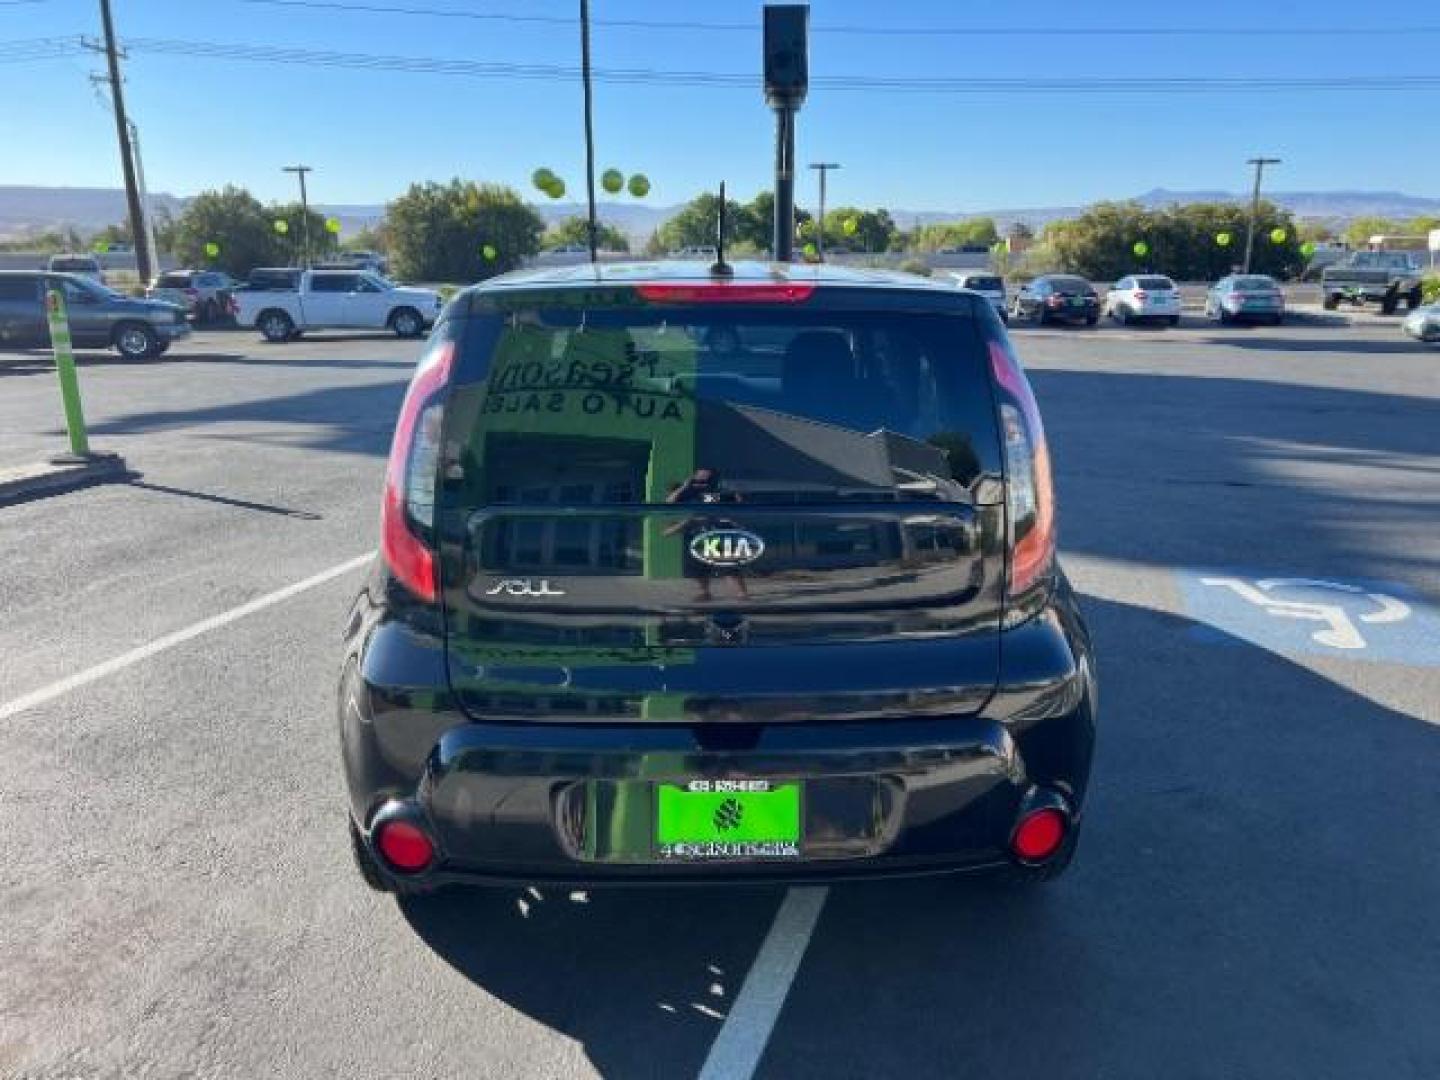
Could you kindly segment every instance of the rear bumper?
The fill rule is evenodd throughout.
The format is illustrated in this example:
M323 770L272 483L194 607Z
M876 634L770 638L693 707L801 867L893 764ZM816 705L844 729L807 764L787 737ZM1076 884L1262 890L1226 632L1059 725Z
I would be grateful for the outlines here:
M1046 611L1003 635L1001 681L978 715L832 723L584 724L471 722L448 703L448 690L422 688L444 663L443 655L394 623L378 623L341 679L339 714L353 819L368 842L377 815L399 811L429 831L441 854L431 871L397 879L426 886L456 882L619 883L823 880L960 871L1006 864L1016 819L1039 802L1061 806L1077 827L1083 808L1094 738L1096 689L1088 638L1067 588ZM691 863L661 862L655 858L654 784L696 779L802 780L804 790L801 859Z

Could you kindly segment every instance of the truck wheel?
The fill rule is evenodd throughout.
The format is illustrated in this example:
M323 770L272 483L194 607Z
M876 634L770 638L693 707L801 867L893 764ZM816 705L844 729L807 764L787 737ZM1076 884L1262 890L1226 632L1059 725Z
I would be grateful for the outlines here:
M257 326L266 340L273 343L280 343L290 340L296 329L292 319L286 312L276 309L271 309L262 313L257 319Z
M404 307L395 310L390 316L389 325L396 335L402 338L413 338L421 336L424 331L423 319L419 313L412 308Z
M1423 288L1417 284L1410 292L1407 296L1407 309L1412 311L1423 305Z
M144 360L160 354L161 348L159 337L149 325L139 322L125 322L116 327L112 343L124 360Z
M1399 296L1397 291L1393 288L1388 290L1384 295L1381 302L1381 313L1387 316L1395 314L1399 304Z
M1336 310L1339 305L1339 294L1326 293L1323 298L1322 307L1326 310Z

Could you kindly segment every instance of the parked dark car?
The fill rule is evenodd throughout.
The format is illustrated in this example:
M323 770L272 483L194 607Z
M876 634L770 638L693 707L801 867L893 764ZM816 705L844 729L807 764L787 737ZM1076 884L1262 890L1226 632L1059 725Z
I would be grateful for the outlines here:
M1030 882L1058 875L1074 854L1091 764L1097 690L1090 639L1057 556L1050 456L1029 382L989 301L943 283L836 268L738 264L732 278L711 278L702 262L559 268L495 278L452 299L434 330L400 409L382 497L381 552L349 615L337 700L353 854L368 884L398 893L458 882L599 883L822 879L994 869Z
M1422 264L1418 253L1405 251L1360 251L1352 254L1343 261L1327 267L1322 274L1323 308L1334 311L1342 301L1362 305L1366 302L1378 302L1384 315L1394 314L1403 300L1411 311L1423 304Z
M1099 320L1101 302L1096 290L1090 282L1078 276L1057 274L1037 277L1017 291L1012 302L1011 319L1028 321L1036 325L1044 325L1053 321L1085 324L1093 327Z
M80 349L114 349L125 359L138 360L154 358L164 353L173 342L191 334L184 309L174 304L126 297L88 278L70 274L29 271L0 271L0 348L35 348L49 346L50 338L44 298L48 288L57 288L64 295L73 345Z

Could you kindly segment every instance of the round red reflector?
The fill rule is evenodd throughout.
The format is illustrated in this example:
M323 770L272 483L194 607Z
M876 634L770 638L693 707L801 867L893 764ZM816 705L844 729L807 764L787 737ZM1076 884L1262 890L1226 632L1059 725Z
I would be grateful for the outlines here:
M1056 853L1064 840L1067 827L1066 817L1059 809L1047 807L1033 811L1024 818L1017 827L1012 840L1012 849L1019 858L1028 862L1043 861Z
M377 831L375 841L379 853L393 869L406 873L415 873L423 870L431 864L435 854L434 845L425 832L412 823L402 820L395 820L381 825Z

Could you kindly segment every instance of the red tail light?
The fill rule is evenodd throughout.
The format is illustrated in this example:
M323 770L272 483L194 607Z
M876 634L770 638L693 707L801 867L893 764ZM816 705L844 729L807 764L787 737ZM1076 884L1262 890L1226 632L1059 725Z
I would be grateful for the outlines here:
M1011 847L1015 855L1024 862L1031 863L1042 862L1057 853L1064 841L1068 825L1065 815L1056 807L1044 807L1033 811L1021 819L1012 836Z
M1064 302L1064 298L1059 296L1050 296L1046 302L1048 306L1055 307L1061 306Z
M791 303L805 301L815 292L812 283L772 282L746 282L733 284L721 282L662 284L641 284L636 286L636 292L642 298L653 302L676 303Z
M1134 294L1135 299L1144 302L1148 297L1148 292L1141 290L1137 290Z
M423 830L411 822L400 819L384 822L377 827L374 842L376 848L389 866L397 871L408 874L418 873L428 868L435 858L435 845Z
M1006 594L1015 597L1033 586L1048 573L1054 561L1056 529L1053 481L1047 444L1037 404L1022 367L1004 342L990 341L989 349L992 371L1001 390L1000 417L1006 460L1006 493L1010 559Z
M438 579L434 552L419 531L433 526L444 390L448 382L454 354L454 342L441 341L434 344L419 361L401 408L388 461L382 505L381 546L383 558L398 581L419 599L432 603L438 598Z

